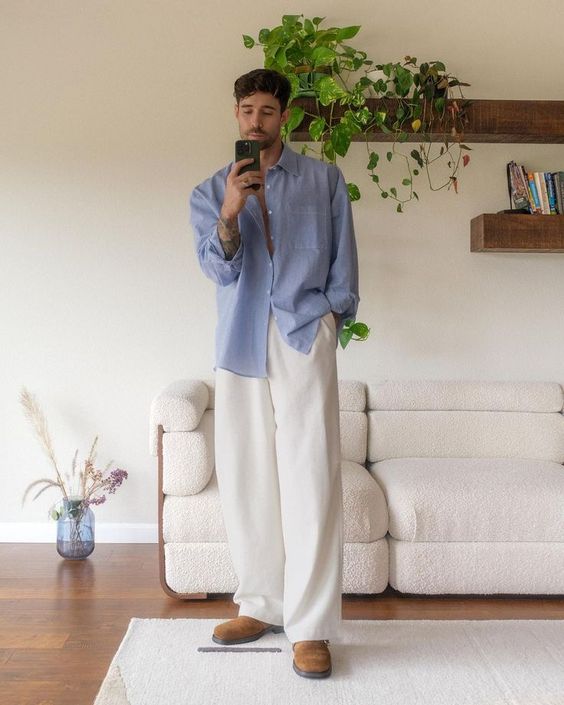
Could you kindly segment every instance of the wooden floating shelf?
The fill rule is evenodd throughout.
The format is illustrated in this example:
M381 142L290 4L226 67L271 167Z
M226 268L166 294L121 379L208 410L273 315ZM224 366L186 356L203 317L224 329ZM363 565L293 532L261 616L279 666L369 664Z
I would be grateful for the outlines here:
M564 252L564 215L516 214L481 214L471 220L471 252L537 252L553 253Z
M472 104L466 108L466 124L457 126L457 131L462 133L461 143L531 143L564 144L564 101L538 100L474 100L470 98L448 100L447 105L456 101L460 107L463 100L472 100ZM367 106L373 113L376 109L395 114L398 99L374 98L367 100ZM312 141L308 128L312 119L307 114L300 127L291 134L291 141ZM300 98L294 100L292 105L300 106L310 113L317 114L315 98ZM453 141L452 136L439 129L431 126L430 141L435 142ZM369 135L369 141L374 142L393 142L393 135L378 131ZM408 134L407 142L422 142L422 136L410 127L404 131ZM346 106L334 106L333 118L338 120L346 110ZM364 135L355 135L352 141L364 141ZM328 120L328 108L322 108L322 115Z

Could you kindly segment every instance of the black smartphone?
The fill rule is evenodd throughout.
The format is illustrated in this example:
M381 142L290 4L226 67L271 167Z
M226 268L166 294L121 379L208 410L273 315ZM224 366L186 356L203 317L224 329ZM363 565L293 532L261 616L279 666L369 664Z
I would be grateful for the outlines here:
M260 143L256 140L237 140L235 143L235 161L239 161L244 159L253 158L254 162L242 167L239 173L241 174L250 171L260 171ZM252 188L255 190L260 190L260 184L253 184L246 188Z

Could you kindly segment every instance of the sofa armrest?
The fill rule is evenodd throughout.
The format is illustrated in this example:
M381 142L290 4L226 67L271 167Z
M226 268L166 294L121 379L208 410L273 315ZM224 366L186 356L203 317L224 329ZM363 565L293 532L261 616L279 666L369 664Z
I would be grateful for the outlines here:
M164 432L185 431L192 431L198 427L209 403L209 389L205 382L199 379L182 379L171 383L155 396L151 403L150 416L150 454L156 457L158 453L158 428L159 424L163 426Z

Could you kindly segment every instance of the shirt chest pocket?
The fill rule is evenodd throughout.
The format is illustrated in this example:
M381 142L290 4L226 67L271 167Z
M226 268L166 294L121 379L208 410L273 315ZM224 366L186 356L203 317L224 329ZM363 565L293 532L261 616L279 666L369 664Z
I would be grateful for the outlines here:
M302 207L294 209L290 208L287 214L287 225L288 239L290 246L294 249L308 249L323 250L328 247L328 233L327 229L328 221L326 210L316 207Z

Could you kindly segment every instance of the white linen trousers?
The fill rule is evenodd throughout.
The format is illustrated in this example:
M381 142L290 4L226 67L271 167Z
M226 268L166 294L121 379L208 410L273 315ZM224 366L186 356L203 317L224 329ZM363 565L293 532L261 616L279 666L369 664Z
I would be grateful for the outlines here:
M218 367L215 376L215 454L218 485L229 549L239 584L232 600L239 605L239 613L276 625L283 625L289 641L334 639L340 635L342 594L343 550L343 512L338 389L336 359L337 329L331 312L320 318L318 331L310 352L305 354L292 348L282 337L271 311L268 325L267 378L246 377Z

